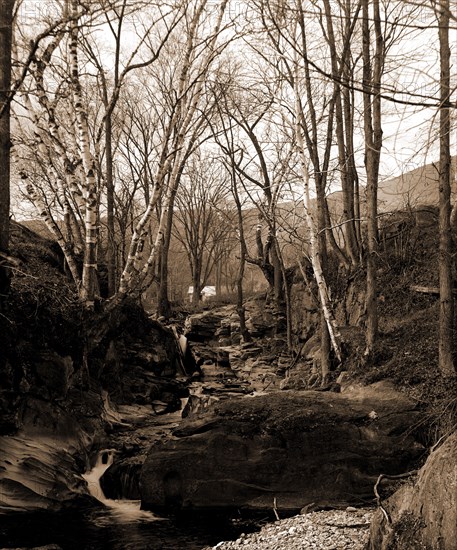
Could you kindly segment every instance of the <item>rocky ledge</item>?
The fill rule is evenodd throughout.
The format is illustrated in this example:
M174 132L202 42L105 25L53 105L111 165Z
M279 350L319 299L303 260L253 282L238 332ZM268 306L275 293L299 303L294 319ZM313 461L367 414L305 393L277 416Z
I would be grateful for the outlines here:
M322 508L369 504L374 500L373 487L379 473L396 474L409 470L423 453L423 448L412 433L411 426L417 425L421 415L413 403L387 383L378 383L367 387L355 387L342 394L314 391L292 392L284 391L217 402L205 413L186 419L174 433L175 438L163 444L153 444L143 467L140 480L143 508L158 512L193 511L215 509L271 510L274 502L278 510L293 514L312 503Z
M336 510L315 512L296 516L265 525L260 532L252 533L248 535L242 535L235 541L220 542L211 549L207 546L204 550L234 550L238 549L251 550L300 550L307 549L330 550L362 550L367 542L369 526L373 511L369 509L361 509L349 508L345 510Z

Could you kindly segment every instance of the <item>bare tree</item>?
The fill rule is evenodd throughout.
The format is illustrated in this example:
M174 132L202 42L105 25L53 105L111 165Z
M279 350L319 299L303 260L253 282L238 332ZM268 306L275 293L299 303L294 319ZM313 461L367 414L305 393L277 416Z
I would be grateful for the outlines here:
M182 11L158 8L158 19L152 19L146 33L120 70L120 40L126 3L122 0L116 8L111 2L98 19L81 9L76 1L71 2L67 26L57 32L35 52L30 90L25 93L26 108L34 130L33 141L27 145L38 148L42 167L47 162L53 166L51 180L44 170L42 181L49 185L47 192L55 199L46 200L43 186L32 189L35 182L28 178L25 164L21 169L21 178L27 180L30 198L36 204L50 228L65 246L66 256L72 254L72 246L67 246L59 224L42 206L52 205L55 215L76 221L75 230L80 225L83 229L85 258L80 276L75 279L82 301L91 308L98 296L97 281L99 230L104 185L107 191L108 241L112 243L115 239L113 218L115 199L114 191L113 121L122 86L126 85L126 76L135 69L146 69L163 54L165 44L179 23L185 45L184 51L177 49L168 51L179 75L179 88L168 90L173 103L168 103L162 127L162 137L155 136L154 169L142 183L146 205L134 228L128 254L121 272L117 300L131 292L141 292L142 285L154 263L158 250L164 250L162 238L166 233L166 220L172 215L173 201L186 160L193 149L204 125L204 117L199 117L209 68L224 48L218 44L226 2L222 3L216 15L205 12L206 0L181 4ZM112 26L115 42L115 67L113 81L109 80L94 43L88 37L92 28L103 20ZM86 69L96 67L98 82L102 82L102 96L99 100ZM155 238L151 238L151 219L160 200L162 207ZM158 21L163 22L163 33L153 40L148 36ZM144 57L137 62L133 60L143 44ZM68 53L70 64L69 78L63 61ZM143 246L148 234L150 245L148 249ZM113 293L113 273L110 274L110 286ZM24 144L29 137L26 131L23 136ZM181 25L185 13L187 18Z
M90 37L84 37L83 47L88 51L89 57L97 68L101 97L105 111L97 133L97 142L100 143L104 138L105 168L103 176L106 189L106 223L107 229L106 258L108 277L108 296L114 296L117 287L116 267L115 218L114 214L115 200L114 164L113 151L113 115L119 100L121 89L125 86L128 75L134 71L143 70L158 60L165 45L184 14L184 9L177 9L173 10L165 4L157 6L156 13L150 14L146 12L150 19L149 25L128 57L127 62L121 63L121 50L127 41L124 37L124 28L129 22L129 18L139 17L144 6L130 6L127 0L114 1L110 0L105 5L105 11L104 15L114 44L114 59L109 71L104 67L103 56L98 53ZM141 48L146 42L150 48L145 59L138 59ZM152 33L157 37L154 44L151 38Z
M167 231L167 222L171 213L185 163L193 149L203 123L203 117L199 117L206 79L212 65L226 46L218 43L222 28L222 21L228 0L222 1L212 22L203 16L207 0L202 0L197 3L186 21L187 29L182 60L178 68L179 75L175 102L171 116L167 123L157 172L154 178L154 190L145 212L134 231L127 261L121 276L118 293L119 297L133 289L141 286L161 252L166 249L167 243L163 241ZM155 238L143 267L138 268L138 262L142 254L142 245L147 229L147 225L160 198L162 198L162 207Z
M222 165L210 156L206 156L202 153L195 153L191 158L184 172L180 190L176 197L176 209L174 217L174 234L186 251L192 278L192 301L196 304L200 301L202 288L207 284L211 276L215 279L215 269L225 249L225 244L231 232L231 227L221 213L228 198L230 188L227 181L227 174Z
M332 14L328 5L326 14L327 30L317 9L315 20L321 21L320 27L308 14L300 2L283 3L280 10L273 2L259 1L258 5L264 30L273 55L266 53L260 44L255 49L262 58L270 63L278 81L282 83L281 95L277 99L278 106L284 110L286 121L293 130L302 169L301 173L296 176L303 184L305 192L304 208L310 243L312 263L320 292L322 310L321 335L321 365L323 382L327 380L330 367L330 343L332 342L337 358L341 361L341 349L338 332L332 311L326 280L327 262L327 238L342 262L348 268L350 254L341 250L333 235L326 199L327 187L333 143L335 108L340 113L342 109L340 87L336 84L329 100L326 96L326 83L316 79L311 60L314 49L318 47L315 41L316 33L320 28L330 45L333 72L340 77L342 69L337 66L336 39L333 30ZM307 155L311 162L316 195L316 214L313 213L310 198L310 178ZM351 22L342 43L348 45L355 25ZM353 242L348 237L345 244L351 253ZM346 166L345 159L340 159L340 165ZM345 192L354 192L346 185ZM353 224L353 215L349 213L349 218ZM343 141L340 149L346 150ZM290 100L290 90L295 100ZM306 97L306 103L301 101L301 97ZM354 203L353 196L347 203ZM342 179L346 172L341 169ZM343 50L346 57L347 46Z
M0 7L0 308L4 297L8 294L10 277L8 268L9 246L10 193L10 122L9 101L11 82L11 56L12 34L14 0L0 0Z
M377 195L382 138L381 115L381 99L380 94L385 52L383 36L381 26L381 18L379 0L373 0L371 14L369 8L371 3L367 0L362 0L363 65L364 115L365 161L367 179L367 230L368 234L367 253L367 274L366 307L367 322L366 333L366 355L370 357L373 352L378 332L377 291L377 254L378 238L377 215ZM374 54L371 53L371 39L372 33L369 25L373 20L375 37Z
M449 41L450 13L450 5L449 0L440 0L436 6L439 30L440 64L440 130L439 195L439 264L440 298L439 367L444 376L455 376L456 372L455 363L455 327L452 264L453 245L451 231L451 164L450 143L451 121L449 104L451 93L451 66L450 61L451 55Z

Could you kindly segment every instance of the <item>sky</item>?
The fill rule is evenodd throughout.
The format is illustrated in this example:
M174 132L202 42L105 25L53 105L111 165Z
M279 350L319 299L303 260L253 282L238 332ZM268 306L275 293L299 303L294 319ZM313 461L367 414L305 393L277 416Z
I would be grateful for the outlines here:
M391 103L387 100L383 104L383 144L381 162L381 179L387 179L437 160L439 153L437 136L437 110L433 108L419 108ZM405 31L406 35L389 53L392 60L386 75L386 84L398 90L405 90L397 98L410 100L409 91L426 96L437 96L437 79L439 70L437 29L430 27L435 23L431 13L418 23L426 28ZM55 18L60 12L59 3L55 0L22 0L18 13L19 25L33 34L45 18ZM452 62L455 86L457 83L457 22L453 22L455 26L451 31ZM235 16L242 17L247 4L238 0L231 0L225 19ZM355 139L359 149L358 162L363 176L363 137L360 133ZM453 155L457 154L457 126L454 115L454 122L451 139ZM127 31L127 42L131 50L135 41L135 34L130 27ZM208 0L207 9L216 12L220 0ZM97 32L101 34L106 33L108 41L110 35L108 28L101 27ZM451 4L455 9L457 2L452 0ZM457 96L454 92L454 102Z

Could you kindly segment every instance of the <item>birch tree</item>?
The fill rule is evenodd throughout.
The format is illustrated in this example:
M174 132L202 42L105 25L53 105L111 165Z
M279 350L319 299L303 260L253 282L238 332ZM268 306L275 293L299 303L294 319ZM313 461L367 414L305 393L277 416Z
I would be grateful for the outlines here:
M55 189L60 189L57 201L64 210L73 207L73 220L79 221L83 227L84 241L84 260L80 277L76 281L81 299L90 309L98 298L97 279L101 186L105 179L100 143L108 128L108 138L105 142L105 148L108 152L108 161L105 165L111 182L113 165L111 127L112 116L126 75L134 69L141 68L154 62L180 17L179 13L172 13L170 23L163 22L166 14L160 12L156 19L152 19L146 33L150 32L158 22L162 22L165 28L163 35L158 33L157 42L149 41L148 48L156 46L147 59L134 64L133 60L146 40L144 35L128 57L126 64L116 78L113 92L109 98L106 79L102 102L97 106L97 94L93 95L87 76L80 76L89 64L102 69L91 45L84 36L99 20L100 12L90 13L80 7L78 2L71 1L67 21L68 39L63 28L36 51L31 65L34 88L24 94L25 105L34 128L35 142L40 144L40 152L54 167ZM42 207L45 202L39 200L40 188L28 194L38 207L44 219L54 231L59 228L59 224L50 224L51 217L50 212L45 213ZM70 73L67 79L65 65L60 62L68 53ZM115 33L117 49L120 49L120 23ZM70 125L61 123L65 115L69 117ZM104 105L105 113L100 116L100 104ZM112 185L108 184L108 195L113 192ZM108 17L107 13L101 11L102 20ZM109 8L116 12L115 4L110 4ZM121 11L127 3L121 2ZM66 246L67 256L71 247ZM56 56L57 51L62 57Z
M162 149L156 175L154 179L154 190L146 210L135 229L126 264L120 280L119 294L127 293L130 289L139 288L148 274L160 254L167 251L167 222L172 214L175 199L184 166L199 137L205 119L199 116L202 106L201 102L204 95L206 80L212 66L227 44L218 42L223 28L223 19L228 0L222 1L215 14L205 14L206 0L201 0L188 15L186 37L182 59L178 70L179 77L173 109L166 126L165 138L162 143ZM147 232L147 224L160 197L162 197L162 208L158 225L155 232L155 238L145 262L139 262L141 251L139 244Z
M104 66L103 57L97 50L98 49L91 36L85 37L83 45L98 71L98 81L100 85L100 93L104 108L103 118L97 132L97 143L104 141L104 153L105 153L103 178L106 191L106 223L107 229L106 258L108 277L108 296L114 296L117 284L115 247L115 221L114 217L115 199L115 192L113 146L113 116L119 100L121 90L126 84L127 78L132 72L142 70L158 60L164 47L174 30L181 20L185 11L181 5L174 9L165 4L158 4L151 14L140 5L129 5L128 0L110 1L106 2L104 15L113 44L113 59L109 70ZM128 55L126 61L122 60L121 52L129 41L129 37L124 38L124 27L129 24L129 19L138 20L142 15L142 10L150 20L138 42ZM142 48L145 44L149 45L146 57L137 59ZM157 36L154 41L150 38L153 33Z
M310 197L310 179L308 167L308 161L306 157L304 141L302 135L304 125L303 121L304 117L304 111L301 99L301 95L298 60L296 60L296 68L294 78L295 112L295 122L297 145L300 157L301 165L304 194L304 208L310 242L311 253L310 258L318 289L322 313L325 320L325 326L338 362L342 363L341 338L334 314L329 291L322 265L321 256L321 248L318 242L317 225L313 218ZM322 379L323 383L327 382L329 372L328 351L325 347L321 347L321 357Z
M313 53L322 47L316 40L316 32L325 27L317 9L314 20L303 5L297 2L283 3L280 9L274 3L261 1L256 5L261 14L262 26L267 38L267 51L262 41L254 46L255 51L266 61L270 63L278 81L282 83L276 99L277 107L283 110L286 123L292 128L302 169L298 176L303 186L305 197L304 206L311 260L320 292L322 312L321 327L321 366L323 383L327 380L330 367L330 346L332 342L336 356L341 362L341 346L326 281L327 239L342 263L348 267L350 255L341 250L333 235L326 197L328 178L331 171L331 153L334 141L334 125L335 105L339 96L336 89L327 99L328 83L316 77L312 61ZM310 177L307 158L312 163L316 197L316 208L312 207L310 197ZM347 43L353 30L351 25L346 40ZM332 35L328 40L334 44L336 38ZM301 96L306 97L306 103L301 101Z

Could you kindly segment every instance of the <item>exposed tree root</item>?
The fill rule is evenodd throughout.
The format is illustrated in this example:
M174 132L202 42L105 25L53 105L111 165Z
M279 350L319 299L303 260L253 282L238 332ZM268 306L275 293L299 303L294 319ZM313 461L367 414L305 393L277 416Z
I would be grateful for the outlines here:
M401 474L394 475L380 474L375 484L374 489L374 493L376 497L377 506L381 511L388 525L392 525L392 521L388 513L382 504L382 500L379 492L379 488L381 483L383 479L389 479L394 480L407 478L417 474L419 470L413 470L408 472Z

